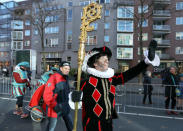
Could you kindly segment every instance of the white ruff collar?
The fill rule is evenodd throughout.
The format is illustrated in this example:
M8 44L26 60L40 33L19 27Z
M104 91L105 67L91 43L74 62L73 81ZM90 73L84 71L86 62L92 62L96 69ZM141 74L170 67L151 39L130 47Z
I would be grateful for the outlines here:
M108 70L104 71L104 72L96 70L95 68L87 68L87 72L90 74L100 78L110 78L114 76L114 70L112 68L108 68Z

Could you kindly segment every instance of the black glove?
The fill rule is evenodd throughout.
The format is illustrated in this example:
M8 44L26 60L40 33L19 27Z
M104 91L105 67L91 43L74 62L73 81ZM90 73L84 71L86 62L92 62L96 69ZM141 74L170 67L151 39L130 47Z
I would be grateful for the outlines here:
M151 41L148 48L149 52L148 54L148 58L150 61L154 60L155 56L155 51L157 47L157 42L155 40L151 40Z
M53 108L56 113L60 112L62 109L62 105L60 104L58 104Z
M31 90L33 88L30 87L28 87L31 92Z
M76 90L72 92L72 101L75 102L79 102L81 97L82 91L76 91Z

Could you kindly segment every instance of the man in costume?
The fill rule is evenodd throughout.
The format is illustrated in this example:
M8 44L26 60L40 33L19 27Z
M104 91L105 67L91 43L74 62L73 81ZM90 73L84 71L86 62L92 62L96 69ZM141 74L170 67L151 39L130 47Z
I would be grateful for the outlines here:
M28 117L28 114L25 114L23 111L23 100L26 88L27 87L29 87L30 90L30 85L26 70L30 67L28 62L22 62L20 63L16 66L14 71L13 72L13 84L12 82L13 88L13 95L16 96L17 100L16 104L16 108L14 112L13 113L13 114L20 115L21 115L21 118L25 118Z
M57 118L58 120L59 116L63 117L63 121L64 120L68 131L72 131L73 127L73 125L70 113L69 99L69 95L70 91L68 75L70 71L70 63L65 61L62 61L60 65L60 70L55 73L50 77L45 86L45 90L43 96L44 102L46 103L47 107L47 112L48 120L47 131L54 131L55 128L57 123Z
M120 73L114 73L113 69L108 67L109 65L109 60L112 55L111 50L107 47L95 48L90 51L85 57L82 68L82 71L86 72L89 74L89 78L87 80L83 81L81 85L81 89L83 93L82 104L82 116L83 130L86 131L112 131L112 119L114 119L115 109L114 111L115 105L115 86L126 83L126 82L130 80L142 72L147 68L149 64L151 64L155 66L158 66L160 62L159 57L155 54L155 50L157 46L157 42L153 40L154 41L151 41L149 46L149 50L144 53L145 57L146 58L134 67L124 72ZM74 102L78 101L80 96L80 92L74 91L72 95L72 98Z

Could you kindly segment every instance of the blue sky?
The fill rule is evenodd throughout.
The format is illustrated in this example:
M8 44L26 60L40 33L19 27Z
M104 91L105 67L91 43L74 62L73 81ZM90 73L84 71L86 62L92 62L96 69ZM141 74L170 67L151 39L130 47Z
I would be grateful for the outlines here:
M0 0L0 2L1 2L4 3L2 2L14 1L19 2L24 1L26 0Z

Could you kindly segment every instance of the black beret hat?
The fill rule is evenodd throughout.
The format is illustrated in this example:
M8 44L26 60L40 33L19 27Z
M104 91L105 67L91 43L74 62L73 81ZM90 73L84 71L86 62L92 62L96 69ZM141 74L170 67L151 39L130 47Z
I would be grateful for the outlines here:
M93 48L90 52L90 58L88 60L87 64L89 67L93 67L93 65L98 58L99 60L100 56L102 56L107 55L108 57L108 59L110 59L112 55L112 53L110 49L108 47L104 46L103 47L97 48Z

